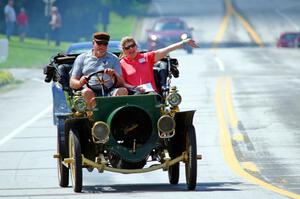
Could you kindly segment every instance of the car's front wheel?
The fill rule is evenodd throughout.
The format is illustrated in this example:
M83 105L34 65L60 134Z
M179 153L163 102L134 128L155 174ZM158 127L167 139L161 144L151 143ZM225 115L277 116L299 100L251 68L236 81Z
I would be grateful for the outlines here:
M197 180L197 147L196 140L195 129L193 125L192 124L189 128L187 133L186 134L186 145L187 159L185 163L185 168L186 178L187 188L190 190L194 190L196 186Z
M81 192L82 188L82 164L81 147L78 134L76 131L72 130L71 130L69 134L69 157L73 159L73 160L70 165L73 189L76 192Z

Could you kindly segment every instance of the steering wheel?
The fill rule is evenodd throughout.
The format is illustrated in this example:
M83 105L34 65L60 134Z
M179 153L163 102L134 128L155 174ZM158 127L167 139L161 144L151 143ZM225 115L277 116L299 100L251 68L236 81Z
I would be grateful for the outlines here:
M104 70L100 70L100 71L95 72L91 74L86 78L87 82L86 86L95 92L105 90L103 91L107 91L112 88L116 86L117 78L115 74L114 74L111 76L105 73L104 74ZM107 85L108 82L112 81L112 85ZM95 80L93 81L97 83L92 84L90 81L91 80Z

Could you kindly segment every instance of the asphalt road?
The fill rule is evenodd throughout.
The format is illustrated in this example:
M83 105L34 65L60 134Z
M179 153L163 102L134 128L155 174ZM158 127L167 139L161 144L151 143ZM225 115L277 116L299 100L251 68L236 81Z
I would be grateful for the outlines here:
M173 80L183 97L182 110L196 109L194 121L197 134L198 153L203 154L203 160L198 161L198 183L195 191L186 191L185 185L184 168L181 169L180 182L178 186L169 186L167 172L160 171L144 174L125 175L106 172L99 174L95 171L91 173L84 171L84 183L83 194L74 194L72 188L60 188L57 181L56 162L52 157L56 150L56 130L52 123L51 108L51 94L50 85L42 82L43 78L41 70L12 71L25 82L13 90L0 94L0 197L11 198L145 198L241 198L245 199L262 198L300 198L300 145L299 122L300 108L299 104L300 90L299 68L300 53L299 49L278 49L274 47L276 39L281 31L295 30L300 16L300 5L297 0L281 1L237 0L232 3L235 12L228 12L222 0L203 0L171 1L159 1L155 0L149 10L150 17L144 18L142 30L147 29L158 16L182 16L194 30L194 38L203 48L196 49L192 55L187 55L182 49L170 54L179 59L180 78ZM259 47L255 40L241 22L239 15L245 19L263 42L264 47ZM228 21L223 17L228 15ZM142 33L139 39L143 39Z

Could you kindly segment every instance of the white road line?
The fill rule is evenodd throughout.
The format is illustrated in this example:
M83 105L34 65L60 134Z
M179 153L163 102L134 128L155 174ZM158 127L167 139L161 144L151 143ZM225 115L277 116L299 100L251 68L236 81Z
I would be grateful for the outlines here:
M224 65L222 61L219 57L215 57L215 61L216 61L218 65L220 70L223 71L225 71L225 69Z
M24 130L26 128L35 122L42 117L52 109L52 105L51 105L34 117L20 126L16 129L0 140L0 146L1 146L18 134Z
M300 31L300 29L298 25L290 18L286 15L282 13L279 9L276 9L275 12L276 12L286 20L296 31Z

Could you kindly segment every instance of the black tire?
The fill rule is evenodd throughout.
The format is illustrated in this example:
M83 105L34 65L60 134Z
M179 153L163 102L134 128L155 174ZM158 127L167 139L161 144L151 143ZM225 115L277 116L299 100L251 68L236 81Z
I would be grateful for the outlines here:
M70 164L71 172L71 176L73 188L74 192L81 192L82 190L82 165L81 146L79 141L79 137L76 131L72 131L72 129L69 134L69 156L74 159L74 162Z
M67 187L69 183L69 168L62 164L63 159L67 157L68 157L67 150L67 145L64 134L64 121L63 119L59 119L57 125L57 151L60 156L61 157L57 158L57 163L58 177L59 185L62 187Z
M190 126L187 133L186 134L186 151L188 154L188 159L185 163L185 167L186 177L187 188L190 190L195 190L195 189L197 182L197 147L196 140L195 129L193 125L191 126Z
M170 184L177 185L179 181L179 173L180 169L179 166L179 162L169 167L168 172L169 180Z

